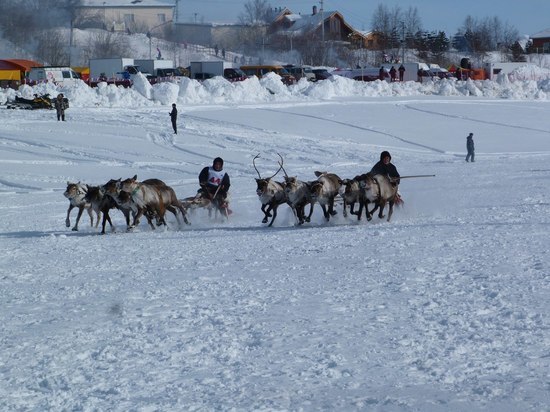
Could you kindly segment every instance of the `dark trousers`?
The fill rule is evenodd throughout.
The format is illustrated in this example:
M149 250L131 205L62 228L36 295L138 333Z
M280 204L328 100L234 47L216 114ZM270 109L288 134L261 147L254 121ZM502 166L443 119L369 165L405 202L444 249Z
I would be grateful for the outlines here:
M468 162L469 161L474 162L474 159L475 155L474 151L471 151L470 153L469 151L466 157L466 161Z
M175 134L177 134L177 123L176 119L172 118L171 123L172 121L172 126Z

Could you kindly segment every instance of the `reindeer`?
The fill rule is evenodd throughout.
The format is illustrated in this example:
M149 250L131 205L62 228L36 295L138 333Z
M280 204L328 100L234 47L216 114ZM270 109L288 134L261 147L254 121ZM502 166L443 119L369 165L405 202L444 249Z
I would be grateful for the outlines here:
M358 177L364 193L365 201L364 205L365 205L368 220L371 220L373 213L379 208L379 212L378 217L382 219L385 217L383 213L386 204L389 203L389 209L387 221L389 222L392 216L394 203L396 202L397 192L397 186L392 185L391 181L387 176L378 174L374 175L369 172ZM374 203L375 207L370 211L368 211L368 202Z
M144 213L152 230L156 229L151 220L153 216L157 218L157 225L167 225L164 218L166 209L161 192L158 185L141 182L137 182L137 174L134 177L126 179L120 183L118 195L115 199L119 205L130 208L135 214L134 221L130 227L136 227L139 223L139 219ZM127 192L126 194L122 192Z
M255 179L257 184L257 188L256 192L262 205L261 209L264 214L264 217L261 223L267 223L269 217L273 216L268 226L271 227L277 215L277 207L287 201L283 183L276 182L271 180L277 175L282 168L282 163L275 174L268 178L262 178L255 164L255 160L261 155L259 154L253 158L253 165L260 178Z
M119 209L124 214L127 226L127 230L130 230L132 227L130 221L130 209L118 205L117 201L118 195L120 191L121 182L121 178L117 179L111 179L104 185L100 189L102 194L108 198L101 203L102 211L104 214L102 225L102 234L105 234L105 228L106 220L110 220L108 212L110 209L115 208ZM134 215L134 221L136 216Z
M162 180L158 179L148 179L142 182L143 183L156 186L160 192L166 209L167 210L174 214L179 225L182 226L177 212L179 210L182 215L183 219L186 224L190 224L187 218L187 213L185 208L177 197L175 192L172 187L168 186ZM137 175L135 175L133 179L137 179Z
M219 203L215 202L206 194L202 191L198 191L196 195L184 198L179 200L183 207L187 210L193 210L201 208L207 209L209 218L212 218L213 213L216 218L218 213L228 219L231 212L228 207L224 207L220 208Z
M297 179L298 178L289 176L283 166L283 160L281 156L281 162L279 163L284 173L285 184L284 187L284 191L286 195L287 203L291 208L296 219L296 224L301 225L305 222L310 222L310 219L313 212L313 205L310 190L310 183L304 182ZM305 215L305 208L307 204L310 204L310 210L307 218Z
M98 186L92 186L86 185L86 193L85 200L91 204L91 208L99 214L103 212L103 216L102 229L101 234L105 234L105 229L106 221L108 221L112 230L114 231L114 227L112 223L111 219L109 215L109 210L118 207L115 201L111 196L107 196L104 191L102 187ZM129 214L127 218L129 222Z
M84 186L80 182L76 183L67 182L67 187L64 195L70 202L66 218L66 227L70 227L70 213L74 207L78 208L78 213L74 227L71 229L74 231L78 231L78 224L84 210L86 209L89 215L92 228L93 226L93 211L89 202L85 200L86 190ZM100 212L96 211L97 216L95 228L98 226L100 217Z
M339 193L341 179L335 174L316 171L315 174L318 178L317 181L313 182L310 188L311 198L313 203L318 202L321 206L325 219L329 222L330 216L334 216L337 213L334 209L334 199Z
M340 193L343 200L343 213L344 217L347 217L347 208L349 204L350 210L351 215L357 215L358 220L361 220L362 212L364 205L365 198L364 197L364 193L360 185L358 178L359 176L354 177L356 178L350 179L344 179L339 181L341 188ZM355 202L359 204L359 211L354 211Z

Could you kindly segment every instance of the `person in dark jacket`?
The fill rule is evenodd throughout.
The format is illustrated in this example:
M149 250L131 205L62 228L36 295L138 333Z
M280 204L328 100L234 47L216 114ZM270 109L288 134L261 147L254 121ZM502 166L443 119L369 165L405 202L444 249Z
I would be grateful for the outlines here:
M61 121L65 121L65 110L66 110L68 106L67 101L64 97L64 95L60 93L57 97L54 102L54 106L56 110L57 118L58 121L63 120Z
M403 67L402 63L398 69L399 75L399 81L402 82L404 81L404 74L406 70L404 66Z
M474 163L475 151L473 137L473 133L469 133L467 137L467 151L466 162L470 161Z
M400 176L395 166L391 162L391 154L387 151L383 151L380 156L380 160L373 167L370 172L370 173L374 175L379 174L387 176L394 185L398 185L400 182Z
M177 115L178 113L175 102L172 105L172 110L169 114L171 119L172 126L174 131L174 134L177 134Z
M397 71L394 66L391 66L391 68L389 72L389 74L390 72L391 82L395 82L396 80Z
M230 185L230 179L228 174L223 171L223 159L219 157L216 157L213 162L212 166L203 167L199 175L199 180L200 188L198 192L200 192L206 197L212 200L212 201L219 209L227 208L227 195Z
M381 66L379 70L379 80L383 81L384 79L385 81L385 70L383 66Z

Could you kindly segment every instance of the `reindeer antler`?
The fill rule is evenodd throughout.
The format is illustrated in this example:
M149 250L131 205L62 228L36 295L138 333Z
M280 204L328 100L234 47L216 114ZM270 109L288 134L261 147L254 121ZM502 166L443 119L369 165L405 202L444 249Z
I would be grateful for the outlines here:
M276 173L269 178L270 179L271 179L277 175L283 167L282 164L282 162L278 162L279 166L280 165L279 169L275 172ZM283 160L282 156L278 153L277 153L279 157L280 157L282 161Z
M258 153L253 159L253 165L255 169L258 174L258 175L261 180L261 176L260 173L257 168L255 164L255 159L259 157L260 155L260 153Z
M279 153L277 153L281 159L281 160L282 161L278 162L280 166L280 167L279 171L280 170L282 169L285 175L285 177L289 178L288 177L288 175L286 171L283 166L284 159L283 158Z

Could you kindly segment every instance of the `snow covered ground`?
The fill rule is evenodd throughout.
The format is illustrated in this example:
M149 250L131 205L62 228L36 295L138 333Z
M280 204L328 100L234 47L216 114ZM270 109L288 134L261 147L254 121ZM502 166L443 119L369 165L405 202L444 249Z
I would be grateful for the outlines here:
M549 274L550 270L550 157L549 82L448 82L396 85L377 82L366 84L340 79L286 88L273 78L230 85L218 80L149 87L144 83L131 90L108 87L92 90L82 87L62 90L72 103L65 122L57 122L53 111L0 110L0 297L0 411L74 410L147 411L219 410L542 411L550 404ZM84 215L77 233L64 226L68 202L62 195L68 180L97 185L116 177L160 178L173 187L180 198L196 193L198 172L220 155L232 180L230 222L211 220L202 211L189 215L193 225L178 229L174 216L168 215L168 229L151 230L145 223L127 234L121 213L112 212L117 231L101 236ZM347 178L368 171L383 150L389 150L401 175L436 174L434 178L403 179L400 188L406 206L395 210L392 221L358 221L338 215L327 224L317 207L311 223L295 228L289 207L282 206L272 229L263 226L251 159L260 152L256 163L263 176L275 173L279 152L284 158L287 173L312 181L315 170L327 170ZM180 133L173 136L168 115L172 101L179 103ZM466 134L474 132L476 163L465 163ZM22 91L27 95L57 90L43 86ZM14 96L0 93L0 103Z

